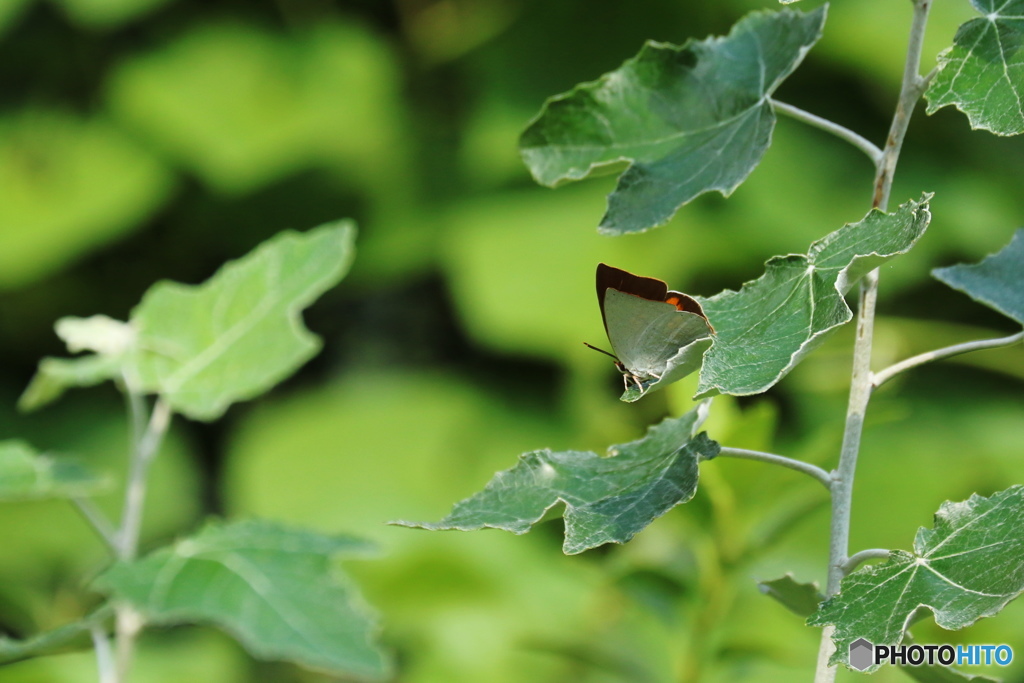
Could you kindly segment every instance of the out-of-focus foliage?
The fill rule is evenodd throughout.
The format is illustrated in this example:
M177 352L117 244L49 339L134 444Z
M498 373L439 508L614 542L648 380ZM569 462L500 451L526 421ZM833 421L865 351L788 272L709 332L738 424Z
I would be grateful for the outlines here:
M384 618L384 643L394 651L402 683L733 680L788 681L809 676L818 634L758 590L753 579L823 579L829 514L819 485L795 473L721 458L706 464L696 496L620 547L565 558L557 520L522 538L496 532L433 534L383 525L393 519L436 519L529 449L602 449L638 438L648 424L689 411L696 383L681 382L632 406L617 402L620 380L609 362L581 346L604 337L592 283L598 260L662 279L705 298L759 276L771 254L795 253L868 210L872 169L860 153L828 135L781 117L762 163L730 198L700 196L657 231L612 240L595 232L615 182L601 178L554 192L534 185L516 153L518 135L546 98L617 67L648 39L673 42L724 34L746 10L777 7L774 0L592 2L527 0L258 0L253 2L26 0L0 4L0 436L22 438L42 450L74 454L92 471L120 471L128 436L122 406L110 387L79 390L38 414L16 415L13 407L41 357L64 352L52 328L58 317L102 314L121 320L159 278L197 284L282 228L304 229L348 215L361 225L352 274L304 313L307 326L326 341L322 354L264 400L233 407L212 426L179 420L154 470L142 550L195 531L205 514L255 515L378 540L380 556L346 564ZM987 495L1021 481L1019 399L1024 368L1018 348L974 354L919 371L878 390L867 418L851 546L902 548L942 501ZM936 346L1013 331L1008 320L927 277L930 269L995 253L1024 220L1024 142L970 131L963 115L948 108L913 120L893 190L894 205L934 190L930 231L909 254L883 269L876 352L878 367ZM824 36L774 96L884 141L902 68L910 5L887 0L832 3ZM25 636L87 614L80 580L102 567L103 550L66 501L33 501L0 506L0 630ZM719 396L705 429L724 445L775 450L831 468L841 437L851 332L843 328L761 399L744 403ZM282 664L257 664L215 630L176 629L148 634L140 645L136 681L323 681ZM95 681L94 660L72 653L0 669L3 683ZM953 634L914 627L919 642L1004 642L1024 612L1012 603L1002 615ZM928 34L925 70L973 11L965 3L935 3ZM898 672L882 669L875 681L904 680ZM120 502L112 493L99 501L112 514Z
M63 111L29 107L0 114L0 185L3 189L0 217L0 288L8 289L29 283L123 233L136 228L167 198L170 175L168 169L131 139L128 134L99 117L87 121Z

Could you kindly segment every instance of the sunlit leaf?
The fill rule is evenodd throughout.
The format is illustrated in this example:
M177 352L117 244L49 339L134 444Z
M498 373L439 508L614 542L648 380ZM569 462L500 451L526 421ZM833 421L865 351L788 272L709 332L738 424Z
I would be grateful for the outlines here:
M1024 325L1024 227L1016 231L1010 243L1000 251L989 256L977 264L963 264L932 270L933 276L953 288L963 292L973 299L998 311Z
M36 373L18 401L18 410L31 411L40 408L56 400L69 388L94 386L119 376L124 360L118 357L92 354L78 358L67 359L61 358L44 358L40 363Z
M279 234L243 258L224 265L212 278L197 287L162 281L149 289L130 317L138 335L138 353L133 370L145 390L161 394L177 411L195 419L210 420L218 418L231 403L259 395L292 373L319 350L320 340L302 325L300 312L345 275L353 257L354 225L343 220L300 234L289 231Z
M824 7L806 14L790 10L752 13L736 24L728 37L691 41L680 47L651 41L617 70L549 100L520 138L522 157L538 182L552 187L564 181L581 179L599 170L624 170L598 229L608 235L640 231L666 223L679 207L704 192L716 190L727 196L751 173L768 147L776 119L769 96L797 66L820 35L825 18Z
M135 345L135 332L129 324L115 320L104 315L95 315L88 318L68 317L59 319L55 325L56 334L66 343L69 352L76 353L83 351L91 351L110 356L117 356L125 353Z
M983 617L994 615L1024 590L1024 487L1015 486L987 498L975 495L965 502L945 502L936 515L934 529L919 529L912 552L892 551L887 562L866 567L852 573L842 581L840 593L823 604L820 610L807 621L816 626L835 625L833 640L837 648L830 663L848 663L849 644L860 637L876 645L897 645L918 609L925 607L931 610L938 625L951 630L963 628Z
M1013 135L1024 132L1024 55L1020 51L1024 38L1024 0L971 0L971 4L984 16L969 21L960 26L954 39L954 44L939 55L938 71L926 94L928 101L927 112L931 113L947 105L954 105L968 116L972 127L986 130L1001 135Z
M399 521L394 524L434 530L475 530L488 527L524 534L556 504L564 503L565 537L563 549L566 554L574 554L609 542L624 543L674 506L689 501L697 489L699 460L716 457L720 446L703 433L695 434L707 413L707 402L678 418L668 419L650 428L646 436L630 443L611 446L605 458L589 451L553 452L547 449L522 454L516 467L498 473L482 491L456 505L448 516L436 523Z
M73 359L55 358L45 358L41 361L37 372L17 403L20 410L27 411L35 410L57 400L68 388L93 386L120 376L125 362L125 356L136 344L134 329L129 324L101 315L96 315L89 318L66 317L57 321L55 328L58 335L67 345L69 352L94 351L95 353Z
M262 521L253 520L233 523L211 523L198 533L134 562L117 564L96 579L98 588L132 604L150 624L212 623L232 634L256 657L290 661L329 672L381 678L387 671L386 659L375 644L375 619L354 588L335 566L334 557L366 553L367 543L344 536L326 536Z
M712 346L705 355L697 395L706 396L722 393L744 395L763 392L776 383L832 332L852 319L852 312L842 296L865 274L893 257L907 252L924 232L930 219L927 194L919 202L909 201L890 215L874 209L858 223L849 224L813 243L806 255L775 256L767 262L764 276L743 285L740 291L726 291L700 302L716 332Z
M95 476L76 462L40 454L27 444L20 441L2 441L0 445L0 501L33 500L51 498L72 498L90 495L103 490L109 484L104 478Z
M93 349L102 353L71 359L46 358L18 404L27 411L56 399L66 388L92 385L121 375L141 392L161 394L176 411L194 419L211 420L220 416L231 403L259 395L293 372L319 350L320 340L301 324L301 311L344 276L352 260L355 226L349 221L338 221L304 233L282 232L242 258L226 264L204 284L193 286L164 281L150 287L126 324L101 316L61 319L57 330L72 351Z

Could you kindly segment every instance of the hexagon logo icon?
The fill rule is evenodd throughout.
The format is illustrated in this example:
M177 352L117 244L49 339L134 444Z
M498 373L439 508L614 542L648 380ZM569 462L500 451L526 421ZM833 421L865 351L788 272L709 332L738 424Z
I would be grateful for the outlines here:
M863 638L859 638L850 644L849 649L849 661L851 666L859 671L863 671L874 664L874 660L873 653L874 647L872 643Z

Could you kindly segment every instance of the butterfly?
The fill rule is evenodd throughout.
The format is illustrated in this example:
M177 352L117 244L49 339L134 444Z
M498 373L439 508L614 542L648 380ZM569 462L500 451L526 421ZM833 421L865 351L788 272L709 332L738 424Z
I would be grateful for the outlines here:
M605 328L613 354L586 343L591 348L612 357L618 370L622 373L626 392L634 385L641 396L654 384L666 379L666 373L671 372L676 380L697 368L707 344L701 346L697 355L682 353L691 345L714 334L714 330L696 299L680 292L669 290L665 282L656 278L644 277L601 263L596 270L597 295Z

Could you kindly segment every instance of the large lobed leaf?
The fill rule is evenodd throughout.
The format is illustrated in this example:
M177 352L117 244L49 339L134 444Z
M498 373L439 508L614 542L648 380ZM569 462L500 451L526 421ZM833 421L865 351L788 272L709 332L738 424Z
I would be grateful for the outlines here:
M758 583L761 593L771 596L792 612L804 618L809 617L817 611L819 604L825 600L816 583L797 582L791 573L777 579ZM937 664L905 665L897 666L911 678L922 683L960 683L964 681L974 681L978 683L998 683L993 679L981 676L966 674L958 670ZM906 642L912 641L908 632L905 637Z
M1013 135L1024 132L1024 55L1020 50L1024 37L1024 0L971 0L971 4L985 16L970 20L959 27L952 46L939 55L938 71L926 94L929 114L947 105L954 105L968 116L972 127L986 130L1001 135Z
M303 326L300 312L345 275L353 256L354 224L341 220L304 233L282 232L241 259L225 264L212 278L197 287L164 281L151 286L131 315L128 325L107 319L63 320L69 350L89 349L98 353L71 359L43 359L38 373L19 402L23 409L34 409L56 398L66 387L91 385L118 376L134 383L136 389L161 395L175 411L198 420L216 420L232 402L253 398L287 377L319 350L320 340ZM114 333L118 326L129 329L130 333Z
M349 222L341 222L304 233L283 232L240 260L226 264L207 282L197 287L162 281L149 289L130 317L137 330L140 348L133 364L144 389L164 396L177 411L197 419L214 420L233 402L256 397L292 373L319 350L320 340L302 325L300 311L340 280L347 271L352 259L354 230Z
M387 663L374 642L376 621L355 590L333 563L335 556L366 552L366 543L343 536L326 536L266 522L253 520L233 523L211 523L195 535L134 562L114 565L97 579L97 587L134 606L148 622L157 624L212 623L230 632L256 657L286 660L334 673L381 677L387 673Z
M768 97L797 66L819 37L825 18L825 7L808 13L789 10L752 13L737 23L727 37L688 42L681 47L651 41L617 70L548 100L520 138L521 155L537 181L550 187L567 180L578 180L601 168L628 166L608 200L608 208L598 230L613 235L641 231L666 223L679 207L702 193L716 190L727 196L751 173L769 145L776 118Z
M945 502L936 515L934 529L919 529L912 552L892 551L886 563L863 568L842 580L840 593L823 604L818 612L807 621L815 626L835 625L833 640L837 649L830 662L848 664L849 644L859 638L865 638L876 645L897 645L919 608L926 607L932 611L939 626L952 630L963 628L983 617L994 615L1024 590L1024 486L1015 486L987 498L975 495L965 502Z
M713 344L705 355L697 396L708 396L720 393L743 395L763 392L776 383L833 331L852 319L852 312L842 296L865 274L893 257L907 252L924 232L930 220L927 194L920 202L908 201L890 215L874 209L860 222L847 225L812 244L807 255L776 256L767 262L764 276L743 285L740 291L727 291L700 301L716 333Z
M999 252L989 256L978 264L963 264L932 270L933 276L953 288L963 292L973 299L998 311L1024 325L1024 227L1016 231L1010 243Z
M27 444L20 441L2 441L0 445L0 501L12 501L35 500L50 498L73 498L91 495L102 491L109 483L106 479L93 475L79 464L65 459L57 459L40 454Z
M707 402L678 418L668 419L650 428L646 436L636 441L610 447L606 457L587 451L553 452L547 449L522 454L516 467L498 473L481 492L455 505L451 513L438 523L427 523L400 521L394 524L433 530L475 530L488 527L524 534L559 502L565 503L565 537L563 549L566 554L574 554L607 543L624 543L675 505L689 501L697 490L698 461L718 455L719 445L702 433L694 435L707 414Z

